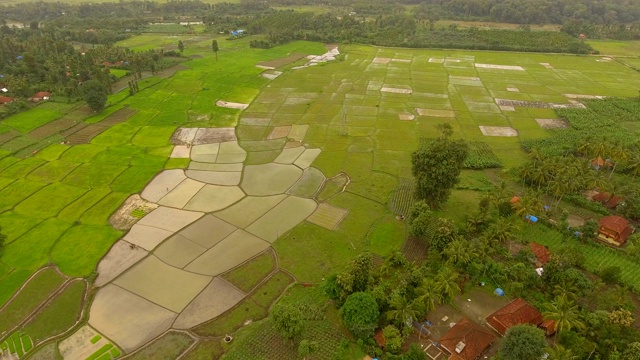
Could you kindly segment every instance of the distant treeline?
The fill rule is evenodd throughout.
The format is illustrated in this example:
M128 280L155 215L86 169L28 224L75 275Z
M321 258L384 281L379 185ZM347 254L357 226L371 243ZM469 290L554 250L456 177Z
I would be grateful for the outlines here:
M363 21L355 17L346 17L338 18L328 15L317 15L287 11L283 11L261 17L248 25L248 30L253 34L264 34L266 40L261 42L259 47L266 47L265 42L276 45L299 39L327 42L348 42L388 46L394 46L418 48L454 48L463 49L566 53L587 54L593 50L590 46L576 38L562 32L515 30L498 30L458 29L454 26L433 29L428 25L415 20L412 16L401 14L377 17L374 21Z
M117 2L110 2L74 5L60 2L35 2L0 7L0 14L6 18L19 21L48 20L63 16L74 16L84 18L159 16L167 18L180 16L223 15L238 16L265 12L270 10L270 6L287 5L319 5L367 16L386 15L409 13L407 5L412 5L414 14L420 18L438 18L456 20L486 20L522 24L562 24L572 20L580 20L593 24L612 24L623 23L628 24L640 21L640 1L634 0L447 0L300 0L242 0L238 3L226 3L212 4L197 0L172 0L165 2L121 0Z

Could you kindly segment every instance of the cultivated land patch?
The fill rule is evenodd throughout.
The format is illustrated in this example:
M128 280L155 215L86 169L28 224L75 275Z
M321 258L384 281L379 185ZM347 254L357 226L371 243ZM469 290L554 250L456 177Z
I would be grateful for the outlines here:
M480 130L484 136L507 137L513 137L518 136L518 131L510 127L485 126L479 126Z
M541 128L548 129L561 129L566 128L569 126L568 125L564 120L560 119L548 119L536 118L535 120Z
M112 251L121 251L121 265L106 256L99 280L101 284L90 312L89 324L128 353L169 330L181 315L187 325L205 309L222 311L238 297L196 307L185 306L181 313L169 310L115 285L122 277L124 286L176 309L186 301L170 302L161 289L142 283L135 288L123 281L154 255L171 271L198 270L202 277L213 279L268 249L272 244L278 251L278 264L303 281L320 279L316 269L336 269L353 257L351 247L363 248L374 221L382 216L391 191L410 175L410 155L422 137L437 137L436 124L450 122L456 135L472 141L483 141L507 169L522 162L521 140L547 136L535 119L555 119L554 107L580 107L581 96L636 96L640 81L636 73L620 64L570 56L394 49L384 49L352 45L345 47L345 60L325 66L308 66L267 81L254 66L266 57L281 58L294 51L295 44L268 50L242 50L241 57L229 52L216 64L209 55L190 61L191 70L175 73L171 83L155 78L141 80L154 85L123 101L138 112L94 137L89 144L70 146L58 144L65 137L106 120L109 115L80 122L56 134L60 140L24 136L38 127L15 120L16 127L0 135L9 139L0 148L18 150L25 160L0 151L0 223L9 235L8 251L1 260L17 269L0 279L1 291L10 293L39 266L49 261L47 244L55 244L52 259L79 276L90 274L98 260L122 234L111 231L106 218L132 193L140 191L163 167L175 167L179 163L166 160L175 150L168 141L177 128L233 127L240 117L237 140L212 138L177 151L190 171L251 172L243 161L296 168L298 175L274 195L247 195L241 180L242 196L213 216L200 213L177 222L183 214L195 213L165 206L152 211L135 211L142 218ZM246 320L263 318L272 302L292 280L280 271L234 307L195 329L197 333L219 336L235 331ZM60 211L42 211L23 199L58 181L86 191ZM304 204L312 214L323 201L349 212L333 232L304 222L296 227L296 204ZM148 203L158 203L187 180L205 183L202 173L192 172L193 178L180 169L162 181L153 181L143 194ZM513 127L517 138L484 137L477 127ZM411 114L415 109L447 111L447 116L421 114L412 121L400 121L399 114ZM249 105L243 117L234 109L213 106L214 99ZM248 188L272 194L275 184L260 184L260 177L254 174ZM199 190L209 194L198 207L206 212L218 184L207 184ZM287 137L265 141L272 128L291 126ZM316 169L327 178L321 191L313 191L320 177L309 176L301 169ZM452 198L458 205L467 202L476 192L454 190ZM200 224L216 224L206 237L190 227ZM103 239L95 251L84 241L89 235ZM476 67L474 63L519 67L524 70ZM62 163L45 164L57 160L79 165L68 175ZM178 206L184 202L178 192L164 200ZM402 211L407 201L393 196L392 207ZM147 248L127 254L129 240ZM383 86L398 89L412 89L412 93L381 92ZM330 52L313 60L326 61L338 54ZM413 255L421 251L409 243L405 249ZM33 248L42 248L42 253L24 257ZM332 256L319 259L318 251L331 252ZM283 229L271 223L292 221ZM219 90L229 83L240 90ZM44 149L50 139L57 144ZM389 59L373 63L374 57ZM42 145L35 157L32 149ZM513 99L500 105L498 99ZM244 79L230 73L247 74ZM206 291L215 280L202 287ZM554 64L547 69L541 62ZM194 295L194 299L213 301Z
M348 210L335 207L325 203L323 203L318 206L316 210L307 220L312 223L330 230L337 228L340 223L348 213Z

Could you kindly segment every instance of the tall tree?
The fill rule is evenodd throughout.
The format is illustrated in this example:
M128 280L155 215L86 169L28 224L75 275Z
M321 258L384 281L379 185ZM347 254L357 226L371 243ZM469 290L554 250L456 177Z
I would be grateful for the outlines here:
M451 140L443 137L435 140L423 141L419 149L412 153L412 173L416 180L416 198L420 200L425 200L432 209L439 209L447 200L454 185L458 183L461 170L469 151L468 146L464 140Z
M350 295L349 296L341 309L342 318L346 326L356 338L365 339L372 337L380 315L377 303L372 295L367 292L357 292Z
M392 296L390 303L391 309L386 314L388 320L390 320L396 324L400 328L403 333L405 333L407 328L410 328L413 321L417 318L418 312L417 307L417 303L409 300L406 296L397 293Z
M218 61L218 54L219 48L217 40L213 39L215 40L212 40L212 46L211 44L212 50L216 56L216 61Z
M432 278L424 278L422 283L416 290L417 296L417 301L421 303L424 307L425 312L430 312L435 310L436 306L442 302L442 297L439 286L435 282Z
M185 47L184 48L184 44L182 40L179 40L178 43L178 48L181 54L183 52Z
M584 330L585 325L580 318L580 314L577 305L564 294L561 294L555 298L555 300L545 305L545 311L543 311L543 316L547 319L556 321L556 328L558 333L576 328L580 330Z
M539 360L545 352L546 342L544 332L541 330L528 324L511 327L508 329L504 337L500 343L499 352L503 360Z
M460 292L460 288L457 282L458 278L458 273L450 267L446 266L439 271L435 278L436 285L440 291L442 298L448 300L452 300L455 295Z
M92 110L96 112L100 112L104 109L107 99L107 94L104 87L102 83L97 80L89 80L84 82L81 88L82 94L84 99Z
M301 341L299 345L298 350L299 355L303 357L303 360L308 356L317 351L317 350L319 346L318 342L313 340L306 340L306 339Z
M558 344L553 347L546 350L549 355L549 360L576 360L578 357L574 355L572 350L571 349L567 349L561 345L558 345Z
M278 304L272 309L271 316L276 329L282 336L288 339L292 339L297 336L302 332L302 327L304 319L304 316L301 310L297 307L289 305Z

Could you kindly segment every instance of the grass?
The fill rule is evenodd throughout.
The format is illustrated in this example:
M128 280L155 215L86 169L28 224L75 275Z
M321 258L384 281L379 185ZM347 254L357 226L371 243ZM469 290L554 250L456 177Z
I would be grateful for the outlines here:
M55 246L51 251L51 258L60 268L64 272L72 276L85 276L89 274L94 270L97 263L115 241L123 234L109 226L83 225L74 226L61 236ZM82 248L82 253L76 250Z
M29 281L18 295L0 311L0 333L3 333L17 326L21 320L32 312L57 288L63 283L64 279L54 269L44 269Z
M604 55L625 56L638 57L638 54L640 54L640 41L627 41L605 40L588 40L587 43Z
M177 332L169 332L147 345L127 359L138 360L148 359L169 360L175 359L186 350L189 348L194 341L191 337L183 333Z
M379 255L385 256L397 250L401 247L406 235L405 224L401 221L397 220L396 217L391 214L384 214L372 228L367 237L369 242L370 251Z
M37 343L45 339L62 333L71 327L79 318L84 302L84 296L86 289L86 283L83 281L74 281L67 286L63 291L49 302L36 317L24 326L22 330L26 333Z
M269 251L268 251L235 269L223 275L223 278L244 292L249 292L265 277L272 272L275 266L275 260L273 254Z
M224 352L224 350L219 340L200 340L195 346L192 350L185 354L182 359L186 360L190 360L211 359L209 358L217 359L221 357Z

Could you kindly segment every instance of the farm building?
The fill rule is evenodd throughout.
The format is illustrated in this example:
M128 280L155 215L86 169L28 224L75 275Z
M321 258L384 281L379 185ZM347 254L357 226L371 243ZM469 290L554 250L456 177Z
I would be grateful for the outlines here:
M599 202L602 204L606 207L612 209L614 209L623 202L624 198L617 196L611 194L606 192L600 192L593 196L591 200Z
M450 355L450 359L467 360L473 360L481 358L482 354L488 349L495 340L495 336L481 326L464 318L457 323L438 340L440 347Z
M634 230L630 225L629 221L619 216L611 215L602 218L599 223L598 235L598 239L613 246L621 246L633 232Z
M14 101L14 98L2 96L0 96L0 105L2 105L10 103Z
M377 331L374 336L374 339L380 348L384 349L386 345L386 340L384 336L383 331L382 329L381 329Z
M51 93L49 92L38 92L28 99L33 102L37 102L45 100L49 100Z
M504 335L508 329L514 326L524 324L530 324L534 326L540 325L543 321L542 314L533 306L521 298L516 299L487 317L486 320L488 325L502 335Z
M546 265L550 258L551 254L547 248L545 246L535 243L531 242L530 245L531 250L535 256L536 258L536 265L540 267Z
M554 320L544 320L538 327L545 331L546 336L550 336L554 334L556 331L556 324Z

